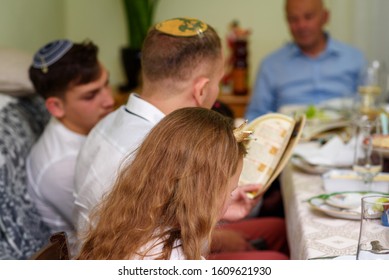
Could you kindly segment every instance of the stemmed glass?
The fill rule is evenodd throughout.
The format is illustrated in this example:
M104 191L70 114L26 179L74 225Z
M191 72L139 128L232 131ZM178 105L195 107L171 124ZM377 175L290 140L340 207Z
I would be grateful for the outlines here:
M360 119L356 125L355 135L356 139L354 156L353 169L362 179L364 183L366 191L371 191L371 186L375 176L382 171L383 161L382 154L377 151L373 149L373 139L374 135L381 133L381 128L379 118L373 120L365 119Z

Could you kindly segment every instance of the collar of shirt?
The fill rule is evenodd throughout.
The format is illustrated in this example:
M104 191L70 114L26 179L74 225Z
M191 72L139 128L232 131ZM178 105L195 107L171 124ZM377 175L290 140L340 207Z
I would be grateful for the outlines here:
M126 105L126 110L129 112L154 124L157 124L165 115L157 108L151 104L141 98L138 94L134 93L133 92L130 96Z
M59 137L67 137L63 139L70 139L74 140L72 142L78 143L82 142L86 139L86 135L83 135L73 131L66 127L64 124L54 117L51 117L49 122L50 126L47 127L53 127L51 128L58 132L56 133L62 136Z
M313 59L319 59L325 57L334 55L335 56L339 55L341 51L339 44L337 41L333 40L329 33L325 33L326 39L327 37L327 42L325 50L318 56ZM299 57L304 56L302 57L307 57L301 50L294 42L289 42L288 45L290 52L290 56L293 57Z

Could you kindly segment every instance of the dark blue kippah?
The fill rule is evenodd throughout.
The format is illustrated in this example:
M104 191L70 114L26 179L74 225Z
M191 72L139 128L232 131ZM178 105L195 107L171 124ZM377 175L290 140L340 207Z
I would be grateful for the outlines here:
M48 67L53 64L65 55L68 51L73 45L73 42L64 39L60 40L53 41L40 48L34 56L33 61L32 67L39 69L46 73L48 71Z

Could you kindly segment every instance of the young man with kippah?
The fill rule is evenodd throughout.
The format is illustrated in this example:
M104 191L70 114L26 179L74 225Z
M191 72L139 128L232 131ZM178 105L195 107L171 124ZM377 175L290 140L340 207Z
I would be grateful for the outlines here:
M27 170L30 194L42 216L44 221L50 228L52 233L64 231L68 234L70 243L72 243L72 234L74 230L72 219L74 204L73 192L76 157L89 132L98 121L112 111L114 103L108 83L109 79L108 72L98 59L98 47L91 42L75 43L68 40L57 40L47 44L37 51L29 70L29 75L37 93L44 97L46 107L52 116L43 133L33 147L27 160Z
M117 175L122 162L127 154L134 153L149 131L166 115L180 108L189 107L198 107L211 108L219 93L219 84L224 72L224 62L220 39L213 28L200 20L187 18L175 18L156 24L149 32L144 42L141 61L143 85L141 94L131 94L127 103L105 118L92 130L82 148L77 162L75 198L76 208L76 227L81 237L89 225L89 215L93 212L93 208L100 202L104 194L108 193ZM231 223L231 227L216 231L213 239L221 251L234 251L238 253L224 255L220 258L287 259L285 255L278 252L253 252L250 256L246 254L248 250L254 250L249 241L263 235L271 249L275 250L286 246L285 227L283 220L270 218L266 220L253 220ZM235 220L244 217L251 209L255 201L250 201L245 194L234 194L234 207L228 214L227 220ZM259 186L248 186L247 190L257 190Z

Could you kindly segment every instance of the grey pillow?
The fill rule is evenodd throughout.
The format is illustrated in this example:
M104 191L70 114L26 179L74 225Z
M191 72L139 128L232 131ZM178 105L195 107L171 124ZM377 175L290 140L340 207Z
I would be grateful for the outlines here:
M0 92L3 93L14 96L23 96L30 95L34 92L34 88L29 78L28 74L28 70L32 62L33 55L25 51L15 49L7 48L0 48Z

